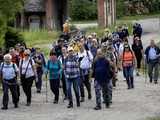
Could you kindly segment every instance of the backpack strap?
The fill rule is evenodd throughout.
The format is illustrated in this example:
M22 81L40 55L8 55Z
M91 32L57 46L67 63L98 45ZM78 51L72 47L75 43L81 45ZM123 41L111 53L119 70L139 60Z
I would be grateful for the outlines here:
M2 74L4 66L4 62L1 63L0 76L1 81L3 77L3 72Z

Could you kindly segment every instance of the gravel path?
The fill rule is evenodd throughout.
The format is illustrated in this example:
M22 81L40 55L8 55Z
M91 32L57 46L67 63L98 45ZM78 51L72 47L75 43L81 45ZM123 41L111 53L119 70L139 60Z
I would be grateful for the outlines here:
M45 102L46 98L45 91L46 91L45 84L43 87L42 92L41 94L37 94L34 86L33 89L32 93L33 97L33 101L31 107L26 107L25 104L25 97L22 91L20 92L22 93L19 107L18 109L14 109L10 101L9 105L9 109L6 111L1 111L0 109L0 120L144 120L148 117L151 117L160 115L160 84L156 85L152 84L149 84L148 79L144 78L146 77L142 75L140 77L136 77L135 80L135 89L133 90L126 90L127 86L123 78L121 71L118 76L119 79L117 87L113 92L113 104L110 109L106 109L104 108L100 111L94 111L93 108L95 106L94 87L92 90L93 94L93 98L90 102L88 99L85 103L81 104L81 107L79 108L74 107L73 109L68 109L66 108L67 104L67 101L62 101L62 95L60 95L60 101L58 105L54 105L53 102L53 95L50 91L49 86L48 89L49 93L48 94L48 98L49 102L47 103ZM159 33L149 33L151 34L144 35L142 38L144 46L148 46L150 38L155 38L158 43L158 40L160 37ZM1 96L0 101L1 102L2 102L2 98ZM144 81L147 80L147 82Z

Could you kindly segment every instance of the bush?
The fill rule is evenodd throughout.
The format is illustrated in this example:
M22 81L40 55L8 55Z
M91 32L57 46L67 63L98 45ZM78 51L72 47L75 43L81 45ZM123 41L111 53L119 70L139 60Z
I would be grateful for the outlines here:
M4 38L5 40L4 44L6 52L7 51L8 51L10 47L14 47L17 43L23 43L24 45L24 39L22 35L21 35L19 31L14 28L10 27L7 27L6 33Z

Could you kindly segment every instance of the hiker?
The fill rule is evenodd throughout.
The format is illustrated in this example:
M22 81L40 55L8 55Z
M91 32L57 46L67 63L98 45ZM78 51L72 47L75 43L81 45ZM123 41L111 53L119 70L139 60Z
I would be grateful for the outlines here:
M50 57L48 61L46 66L47 70L47 74L49 70L49 76L50 88L53 93L55 96L53 103L56 104L58 104L59 98L59 94L60 80L62 68L61 62L59 61L56 55L56 52L52 50L50 52Z
M15 49L11 47L9 50L10 55L12 56L12 61L11 59L12 63L13 63L17 65L18 68L19 66L19 61L20 59L18 54L17 54ZM17 85L18 99L19 102L20 94L20 83L18 81Z
M58 42L58 44L54 47L55 53L56 51L56 55L58 58L61 54L62 56L62 50L61 52L63 45L63 39L59 39Z
M40 48L36 47L38 48L35 48L35 54L33 58L35 62L36 69L38 78L38 81L36 83L37 93L41 93L42 83L42 78L44 70L44 69L46 65L45 59L43 53L41 53Z
M73 85L74 91L75 93L77 105L77 107L80 107L79 92L78 81L80 72L79 68L78 59L74 54L73 48L71 47L69 47L68 50L68 55L65 61L64 68L67 81L67 89L69 104L68 103L68 108L73 108L73 101L71 89L73 83Z
M150 81L151 84L153 79L155 84L159 83L158 82L159 72L159 62L160 52L160 48L156 45L154 40L151 40L150 45L146 48L145 53L148 66L148 73Z
M18 100L17 85L17 80L16 78L18 74L18 70L19 72L17 65L11 62L12 58L13 57L9 54L5 54L7 55L4 55L4 62L1 63L0 70L0 76L2 81L3 91L3 107L0 109L5 110L9 109L8 108L9 94L8 96L9 92L8 94L9 91L8 90L10 89L12 96L12 100L15 108L18 108Z
M104 102L106 106L106 108L109 108L110 106L110 95L109 90L110 80L112 77L112 73L110 69L110 64L108 60L106 59L101 50L102 49L98 49L97 54L97 55L93 64L93 73L92 77L95 78L94 84L96 97L96 107L93 109L98 110L102 109L101 108L101 90L102 90Z
M129 45L125 44L127 45L124 45L124 50L122 56L121 54L121 59L124 73L126 78L127 86L128 84L128 89L133 89L134 87L134 76L133 75L135 63L135 56Z
M65 72L63 68L64 68L65 60L67 57L68 56L67 49L66 47L62 47L62 55L58 57L58 61L59 59L62 65L62 79L61 77L63 91L64 96L64 100L67 100L67 92L66 79Z
M141 39L142 34L143 30L141 25L139 23L135 23L133 26L133 36L136 37L136 36L140 38Z
M85 45L81 45L80 52L78 54L80 65L80 75L81 73L80 77L81 75L80 79L81 77L80 82L80 86L81 98L80 102L84 102L85 98L84 86L84 84L87 89L88 95L88 97L89 101L92 97L91 94L91 84L89 80L90 70L90 69L92 65L93 60L93 56L89 49L88 48L86 44Z
M30 106L31 104L31 99L32 95L31 97L32 92L31 89L33 82L33 80L36 80L37 82L37 74L34 60L31 58L30 57L31 52L29 51L31 50L27 49L24 52L24 58L22 59L20 59L19 67L20 71L20 77L23 90L27 98L27 102L26 106Z
M136 59L137 66L137 70L136 75L139 76L140 74L141 63L143 55L143 46L141 41L139 37L136 37L133 44L132 45L132 49L134 52Z

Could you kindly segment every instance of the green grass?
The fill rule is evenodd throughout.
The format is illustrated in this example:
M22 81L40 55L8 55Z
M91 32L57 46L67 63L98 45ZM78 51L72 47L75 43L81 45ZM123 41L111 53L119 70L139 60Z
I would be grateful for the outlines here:
M53 44L51 43L58 38L59 32L55 31L51 32L49 32L46 30L31 31L24 30L26 31L21 32L24 37L25 41L28 46L32 47L36 45Z
M145 120L160 120L160 117L153 117L152 118L148 118Z
M59 36L59 32L55 31L48 32L47 30L30 31L27 30L23 31L21 33L24 37L26 43L28 47L40 47L43 53L47 56L48 56L50 49L51 48L47 47L48 44L52 44L53 42L53 41L57 40L58 36Z
M122 24L127 24L130 35L132 32L132 22L128 20L118 20L116 24L117 25L113 25L109 27L109 28L112 33L115 29L115 26L124 25ZM89 34L95 32L97 33L98 37L102 37L104 33L104 28L96 27L90 27L86 29L88 35Z
M139 20L143 19L156 18L160 18L160 13L156 13L158 14L153 14L143 15L139 15L125 16L120 18L119 20Z

